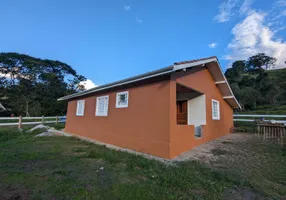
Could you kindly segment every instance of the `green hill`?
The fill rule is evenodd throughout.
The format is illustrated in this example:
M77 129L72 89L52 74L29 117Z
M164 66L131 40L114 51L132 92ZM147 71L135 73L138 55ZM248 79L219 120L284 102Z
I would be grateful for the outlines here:
M259 54L258 56L254 56L245 61L237 61L232 64L232 67L226 70L225 75L232 89L240 104L241 104L242 110L238 110L237 112L251 113L264 114L286 114L286 68L281 69L269 70L265 70L265 68L275 65L276 59L269 57L264 54Z

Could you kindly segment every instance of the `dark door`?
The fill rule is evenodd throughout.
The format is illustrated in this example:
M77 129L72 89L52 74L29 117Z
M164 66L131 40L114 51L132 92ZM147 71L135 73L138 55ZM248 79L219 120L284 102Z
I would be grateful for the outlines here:
M177 101L177 124L186 125L187 123L187 101Z

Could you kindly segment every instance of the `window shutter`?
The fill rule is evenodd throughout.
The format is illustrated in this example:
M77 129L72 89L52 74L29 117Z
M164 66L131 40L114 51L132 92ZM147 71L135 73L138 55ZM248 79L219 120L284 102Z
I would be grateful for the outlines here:
M215 120L219 120L220 118L220 110L219 101L213 100L212 101L212 118Z
M79 116L83 116L84 114L84 107L85 101L84 100L81 100L77 101L77 106L76 115Z
M100 96L102 97L97 97L96 110L96 116L107 116L108 114L108 103L109 97L107 96Z

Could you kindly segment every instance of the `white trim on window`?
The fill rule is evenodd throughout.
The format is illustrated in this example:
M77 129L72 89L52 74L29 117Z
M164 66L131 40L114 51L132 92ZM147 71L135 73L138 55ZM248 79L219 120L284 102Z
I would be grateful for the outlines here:
M95 116L108 116L108 112L109 96L107 95L105 96L103 96L97 97L96 103L96 107Z
M129 97L129 92L127 91L123 91L125 92L120 92L116 94L116 108L126 108L128 107ZM123 96L125 98L122 102L122 99L119 99Z
M85 101L86 100L78 100L77 103L76 116L84 116Z
M212 119L215 120L220 120L220 105L219 101L212 99Z

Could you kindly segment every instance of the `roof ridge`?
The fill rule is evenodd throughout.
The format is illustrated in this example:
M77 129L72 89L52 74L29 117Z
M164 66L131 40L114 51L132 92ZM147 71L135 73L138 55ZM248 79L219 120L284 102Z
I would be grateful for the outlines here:
M190 63L201 61L210 59L215 58L217 59L217 56L210 56L212 57L208 57L197 59L189 60L185 61L175 62L174 65L178 65Z

